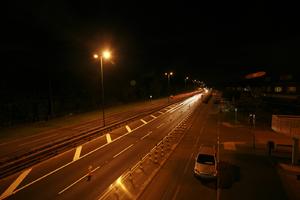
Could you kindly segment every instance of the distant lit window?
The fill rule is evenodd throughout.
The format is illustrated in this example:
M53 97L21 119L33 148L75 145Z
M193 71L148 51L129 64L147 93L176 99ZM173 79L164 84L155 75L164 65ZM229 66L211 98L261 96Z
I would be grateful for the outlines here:
M274 88L274 91L278 93L282 92L282 87L280 86L278 86Z
M289 86L287 89L287 91L291 93L295 93L297 89L296 88L295 86Z

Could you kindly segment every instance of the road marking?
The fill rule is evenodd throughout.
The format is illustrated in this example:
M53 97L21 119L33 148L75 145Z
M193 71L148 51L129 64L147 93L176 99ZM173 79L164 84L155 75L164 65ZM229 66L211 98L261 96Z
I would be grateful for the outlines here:
M33 169L31 168L28 169L22 172L19 176L5 191L0 197L0 199L3 199L13 194L14 191L25 178L30 172Z
M58 193L60 195L61 194L76 184L85 178L90 174L88 173L86 174L82 177L76 181L74 182L70 185L62 190ZM92 173L100 168L99 165L98 167L92 170L91 173Z
M188 167L192 159L193 155L193 153L192 153L186 165L184 170L184 174L186 174Z
M15 190L13 193L14 194L29 187L30 186L48 177L63 169L77 161L72 161L68 163L46 174L27 184ZM79 158L79 160L92 154L101 149L102 149L108 145L110 144L108 143L105 144L83 155ZM129 132L113 140L112 142L115 142L123 138L129 134L131 133ZM178 123L180 124L183 120L182 120ZM70 151L67 151L63 153L66 153ZM164 114L163 112L160 113ZM136 129L132 130L135 131ZM141 128L143 126L142 124ZM32 136L31 136L29 137L34 137ZM153 150L152 148L151 152Z
M114 158L125 152L127 150L133 146L133 144L132 144L117 154L112 157Z
M131 132L132 131L128 125L125 126L128 132Z
M236 148L235 143L233 142L224 142L223 145L225 150L234 150L235 152Z
M150 117L157 118L157 117L153 115L149 115L152 116Z
M161 124L156 128L159 128L165 124L163 123Z
M141 121L145 124L147 124L147 122L145 120L141 119L139 120Z
M78 146L76 149L75 156L74 154L73 161L79 160L78 159L80 158L80 154L82 149L82 146Z
M111 143L112 142L110 134L108 134L110 133L106 134L107 143Z
M173 195L172 200L175 200L176 199L178 194L180 190L180 187L182 186L178 185L175 192L174 197Z
M152 132L151 130L150 132L141 138L141 140L142 140L146 137L150 135Z
M164 112L158 111L160 114L164 114Z

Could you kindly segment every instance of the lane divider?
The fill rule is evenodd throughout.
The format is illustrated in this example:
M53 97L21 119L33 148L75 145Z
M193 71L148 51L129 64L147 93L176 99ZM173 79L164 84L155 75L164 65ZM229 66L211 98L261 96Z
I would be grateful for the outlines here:
M128 132L132 132L131 128L127 125L125 126Z
M0 197L0 199L3 199L13 194L14 191L20 184L30 172L33 169L31 168L28 169L22 172L19 176L5 191Z
M82 145L81 145L77 147L76 150L75 155L74 153L73 161L75 161L79 159L80 157L81 152L82 148Z
M61 194L76 184L85 178L89 176L89 173L86 174L82 177L67 187L62 190L58 193L60 195ZM100 167L99 166L97 167L90 172L92 173L99 169Z
M151 130L148 134L144 135L141 139L142 140L148 136L153 132Z
M139 120L145 124L147 124L147 122L145 120L141 119Z
M163 114L165 113L161 111L157 111L161 114Z
M120 155L133 146L133 144L131 144L131 145L127 147L123 150L117 154L112 157L115 158Z
M159 128L165 124L163 123L161 124L156 128Z
M112 142L111 137L109 133L107 133L106 136L107 143L111 143Z

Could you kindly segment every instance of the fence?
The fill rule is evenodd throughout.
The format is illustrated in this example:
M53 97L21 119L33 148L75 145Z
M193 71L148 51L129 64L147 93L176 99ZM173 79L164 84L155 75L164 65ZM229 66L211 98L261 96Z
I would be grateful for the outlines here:
M272 130L274 130L276 132L289 136L289 137L300 138L300 116L286 115L272 115Z

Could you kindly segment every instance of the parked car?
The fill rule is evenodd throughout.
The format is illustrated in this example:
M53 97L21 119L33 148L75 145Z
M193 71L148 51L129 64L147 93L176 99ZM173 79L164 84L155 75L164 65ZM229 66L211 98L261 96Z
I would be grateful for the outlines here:
M195 159L194 174L196 177L205 178L216 178L217 176L217 166L216 151L215 146L201 146L199 151Z

